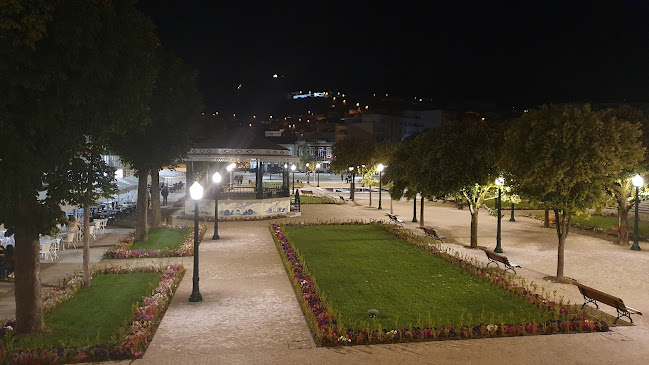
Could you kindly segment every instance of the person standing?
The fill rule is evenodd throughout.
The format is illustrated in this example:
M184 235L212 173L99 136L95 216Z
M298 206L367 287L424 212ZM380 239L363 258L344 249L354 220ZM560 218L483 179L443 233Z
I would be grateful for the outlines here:
M166 206L167 204L167 200L169 193L168 187L165 185L163 185L163 187L161 190L161 194L163 198L163 204L161 205Z

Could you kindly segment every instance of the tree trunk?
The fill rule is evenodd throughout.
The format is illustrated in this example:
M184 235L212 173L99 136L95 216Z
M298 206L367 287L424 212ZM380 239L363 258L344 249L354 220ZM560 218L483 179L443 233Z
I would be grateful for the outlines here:
M626 206L626 202L622 202L622 204L618 204L618 221L619 233L618 237L617 244L622 245L629 245L629 235L630 231L628 219L629 211L630 207Z
M83 225L84 229L83 242L83 261L82 265L83 277L83 283L85 287L90 287L91 283L89 264L90 260L89 256L90 234L89 235L90 227L90 206L86 203L83 207L84 212Z
M569 232L571 216L565 213L565 211L560 214L558 210L554 210L555 218L555 224L557 232L558 238L558 250L557 273L557 281L563 281L564 277L564 254L565 242Z
M151 209L153 218L152 227L160 227L162 222L161 221L161 208L160 197L159 174L159 170L156 168L150 170L151 178Z
M136 212L136 222L135 241L148 241L148 221L147 223L148 216L147 212L148 208L147 173L141 172L138 176L138 196Z
M425 198L424 200L423 194L420 200L420 227L424 227L424 204Z
M478 246L478 216L479 210L478 208L473 206L473 203L468 206L470 207L471 217L471 228L470 247L473 248L477 248Z
M549 209L547 207L545 210L544 222L544 226L545 228L549 228L549 217L550 217L549 213Z
M42 307L40 272L40 247L38 233L29 223L39 218L38 209L38 204L35 197L30 197L18 202L16 215L21 225L16 227L15 236L15 292L16 314L16 333L31 333L43 331L44 325Z

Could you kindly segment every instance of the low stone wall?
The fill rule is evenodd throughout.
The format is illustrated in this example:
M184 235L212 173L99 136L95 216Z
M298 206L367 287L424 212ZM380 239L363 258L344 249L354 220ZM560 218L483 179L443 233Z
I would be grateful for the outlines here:
M284 197L282 198L242 200L219 200L218 205L219 210L218 214L220 219L247 217L254 217L277 216L290 212L290 197ZM204 217L214 217L215 204L214 200L208 200L204 199L199 202L199 216ZM194 212L194 201L191 199L185 202L185 215L189 216L193 216Z

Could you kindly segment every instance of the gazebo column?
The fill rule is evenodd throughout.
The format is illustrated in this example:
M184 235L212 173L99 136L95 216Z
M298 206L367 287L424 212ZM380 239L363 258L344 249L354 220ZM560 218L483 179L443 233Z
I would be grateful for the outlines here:
M257 199L263 199L263 164L260 158L257 161L257 168L256 181L257 185L256 196Z

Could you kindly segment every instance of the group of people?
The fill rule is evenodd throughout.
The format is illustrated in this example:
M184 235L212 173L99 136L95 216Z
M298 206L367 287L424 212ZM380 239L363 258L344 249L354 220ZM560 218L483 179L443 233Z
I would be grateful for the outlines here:
M235 183L240 185L241 184L243 183L243 179L244 179L243 175L235 175L234 178Z

